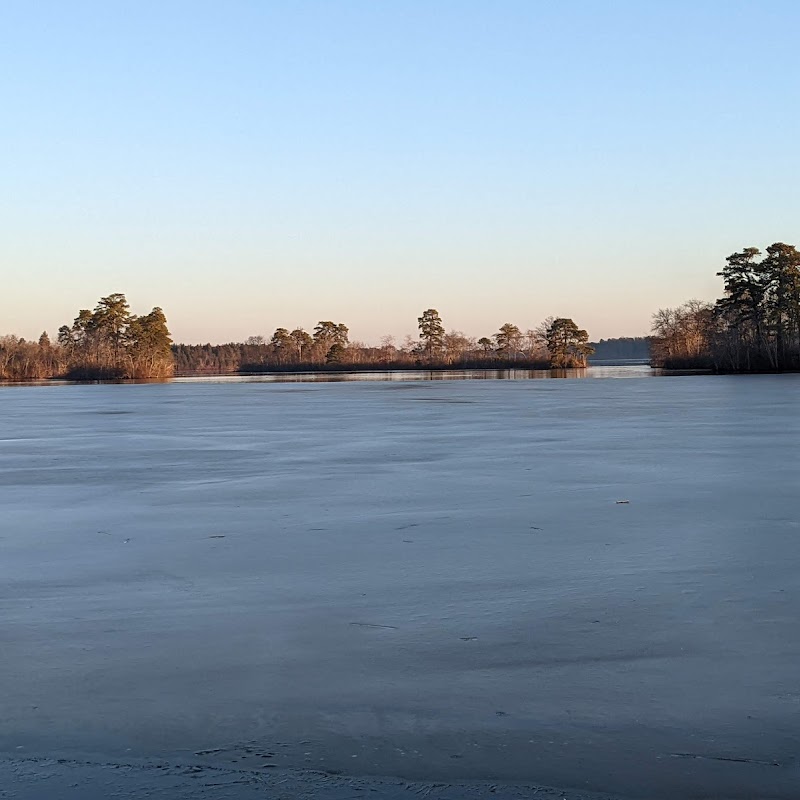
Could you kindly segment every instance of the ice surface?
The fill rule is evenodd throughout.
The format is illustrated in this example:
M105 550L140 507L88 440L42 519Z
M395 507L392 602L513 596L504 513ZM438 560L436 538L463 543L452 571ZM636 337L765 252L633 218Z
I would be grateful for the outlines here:
M800 376L706 377L624 380L385 382L310 384L208 383L0 388L0 685L2 692L0 751L11 754L153 757L181 754L227 764L268 763L421 779L522 781L650 797L798 797L800 780Z

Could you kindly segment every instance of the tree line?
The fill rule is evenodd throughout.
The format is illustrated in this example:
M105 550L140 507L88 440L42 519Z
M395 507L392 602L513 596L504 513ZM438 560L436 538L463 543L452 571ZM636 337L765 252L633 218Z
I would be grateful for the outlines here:
M220 345L174 345L176 374L219 374L224 373L308 370L496 368L512 367L534 369L585 367L592 348L588 341L588 334L568 318L550 318L534 329L523 331L513 323L506 323L491 337L472 338L457 330L447 331L437 309L428 309L417 319L418 337L407 335L401 343L386 335L376 347L350 340L348 327L342 323L321 320L310 334L302 328L290 330L279 326L269 339L259 336L249 337L245 342Z
M310 333L302 328L277 328L269 339L255 335L240 343L195 345L173 344L163 311L159 307L142 316L133 315L124 294L115 293L100 299L94 310L82 309L70 325L61 326L55 343L44 332L36 343L13 336L0 337L0 379L23 380L57 377L82 380L141 378L166 378L176 374L223 374L250 372L337 369L470 368L583 368L593 350L587 333L568 318L548 318L536 328L523 331L513 323L506 323L490 336L472 338L457 330L447 331L437 309L426 309L417 320L418 336L407 336L401 343L386 335L377 347L350 340L348 327L342 323L322 319Z
M175 374L211 374L308 369L491 368L583 368L594 350L587 333L568 318L549 318L535 328L524 330L507 322L490 336L472 338L457 330L447 331L437 309L426 309L417 320L418 334L398 342L388 335L376 346L350 341L347 325L321 320L313 330L277 328L269 340L256 335L239 344L173 345L164 313L159 307L142 316L133 315L123 293L101 298L94 310L82 309L70 325L62 326L54 343L45 331L36 342L10 335L0 337L0 379L17 380L57 377L80 379L165 378ZM642 358L643 346L649 346L653 365L675 369L697 368L731 372L800 370L800 253L794 246L778 242L762 251L750 246L727 257L718 275L723 279L724 295L714 303L691 300L678 307L661 309L652 316L652 336L602 341L596 345L598 356L609 358Z
M691 300L676 308L661 309L653 316L651 345L653 364L670 369L700 368L726 372L779 371L800 369L800 252L792 245L773 243L762 253L758 248L748 247L727 257L724 265L717 275L723 279L724 295L713 303Z
M593 356L595 360L640 360L644 361L650 359L650 337L639 336L637 337L623 337L604 339L591 343L594 350Z
M8 380L26 380L59 377L81 380L140 378L167 378L174 374L174 359L171 348L172 342L164 313L158 306L144 316L133 315L124 294L115 293L100 299L94 310L82 309L71 324L59 328L57 340L54 344L45 331L35 343L13 336L0 337L0 378Z

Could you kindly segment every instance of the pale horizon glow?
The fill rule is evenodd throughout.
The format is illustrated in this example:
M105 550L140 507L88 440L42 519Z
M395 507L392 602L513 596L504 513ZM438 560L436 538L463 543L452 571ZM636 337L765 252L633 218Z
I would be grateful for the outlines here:
M417 317L427 308L438 308L447 329L487 337L506 322L532 329L548 316L571 316L594 339L648 334L652 312L694 298L710 301L722 293L717 272L730 252L780 241L800 245L800 110L795 102L800 75L794 44L800 6L788 0L685 0L656 4L631 0L540 3L523 0L375 3L368 0L298 0L294 2L10 2L0 8L0 88L4 107L0 255L5 280L0 298L0 332L36 339L44 328L52 335L104 295L123 291L137 314L162 306L176 342L223 343L328 319L348 325L352 339L376 345L383 335L416 334Z

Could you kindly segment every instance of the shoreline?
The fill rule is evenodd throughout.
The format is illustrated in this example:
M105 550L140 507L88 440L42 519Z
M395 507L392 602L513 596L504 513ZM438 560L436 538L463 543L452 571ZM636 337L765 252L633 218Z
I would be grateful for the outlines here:
M800 369L735 371L728 370L667 368L655 366L646 362L609 362L591 364L582 368L558 369L523 367L465 367L455 366L428 368L420 367L401 367L385 369L366 367L256 371L178 373L170 377L156 378L77 379L64 376L22 380L0 380L0 386L121 385L161 384L179 382L227 381L278 382L331 382L393 379L385 376L407 376L400 380L433 380L437 378L469 380L522 380L606 377L592 374L592 370L632 370L630 375L617 374L612 377L771 376L800 374Z
M590 364L586 367L565 369L533 368L524 366L480 368L455 366L430 368L418 367L406 367L386 369L374 368L310 369L294 370L180 373L164 378L135 378L79 379L64 376L13 381L0 379L0 386L24 386L157 384L179 382L228 381L279 382L284 381L333 382L350 380L357 381L389 379L396 375L400 380L433 380L437 378L472 380L520 380L606 377L596 372L613 370L630 371L630 374L616 374L612 377L650 377L660 375L707 374L703 371L668 371L652 367L648 362L607 362Z

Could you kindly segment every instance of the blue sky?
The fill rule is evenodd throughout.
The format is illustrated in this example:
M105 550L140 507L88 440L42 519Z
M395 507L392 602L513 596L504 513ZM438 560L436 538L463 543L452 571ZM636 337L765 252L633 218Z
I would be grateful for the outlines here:
M800 245L800 65L796 54L799 2L451 0L227 2L46 2L5 0L0 5L0 182L1 332L34 337L45 327L52 332L106 293L125 291L135 311L164 307L176 341L228 341L329 318L349 325L352 338L369 341L415 332L416 318L427 307L438 307L447 326L477 336L490 334L506 321L532 328L548 315L571 316L595 338L647 333L651 312L693 297L712 299L721 291L715 273L733 250L783 241Z

